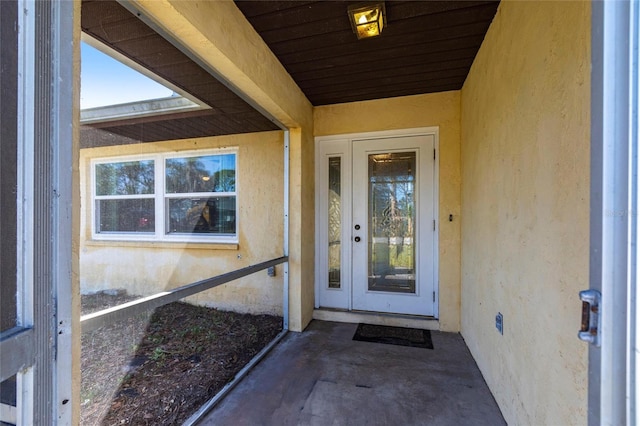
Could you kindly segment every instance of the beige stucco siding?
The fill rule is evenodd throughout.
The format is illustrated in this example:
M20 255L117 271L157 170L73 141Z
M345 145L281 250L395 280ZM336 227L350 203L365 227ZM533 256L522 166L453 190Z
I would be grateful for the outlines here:
M282 256L283 252L283 183L284 164L283 131L270 132L101 148L83 149L80 153L82 192L80 272L81 292L88 293L106 289L123 288L133 295L148 295ZM91 159L154 153L170 153L223 147L237 149L237 174L238 244L203 244L94 241L91 235ZM257 273L193 297L189 300L203 304L240 312L282 314L282 268L278 267L276 278L269 278L265 272Z
M590 2L502 2L462 90L461 107L462 155L462 333L508 423L516 425L567 424L585 424L587 409L587 346L576 338L580 315L579 291L588 284L589 219ZM504 336L495 330L495 316L499 311L504 315Z
M446 331L460 331L460 158L460 93L456 91L326 106L314 108L314 126L316 136L338 135L342 134L437 126L439 130L439 237L439 319L440 329ZM453 221L449 221L449 214L453 214Z

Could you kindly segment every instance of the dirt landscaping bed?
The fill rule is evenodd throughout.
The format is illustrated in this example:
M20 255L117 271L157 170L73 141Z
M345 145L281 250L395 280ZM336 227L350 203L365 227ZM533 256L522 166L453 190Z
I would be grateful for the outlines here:
M157 425L181 424L229 382L244 365L282 330L282 318L268 315L251 315L228 312L177 302L159 308L153 313L147 313L82 335L81 425L120 425L124 424ZM124 294L100 294L82 296L82 307L85 314L136 299Z

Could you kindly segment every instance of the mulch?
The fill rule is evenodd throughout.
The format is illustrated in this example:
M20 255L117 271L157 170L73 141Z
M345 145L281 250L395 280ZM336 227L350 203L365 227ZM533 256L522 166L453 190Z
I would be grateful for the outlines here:
M221 389L264 347L282 330L282 318L277 316L240 314L178 302L156 309L154 313L146 313L82 335L81 424L86 425L166 425L181 424ZM136 299L123 293L100 294L82 296L83 314Z

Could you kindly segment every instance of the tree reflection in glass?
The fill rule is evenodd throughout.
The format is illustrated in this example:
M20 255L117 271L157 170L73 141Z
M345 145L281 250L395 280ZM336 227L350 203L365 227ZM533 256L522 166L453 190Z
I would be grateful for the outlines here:
M369 290L409 293L415 293L415 189L416 152L401 152L369 155L368 167L369 191L368 261L369 277Z

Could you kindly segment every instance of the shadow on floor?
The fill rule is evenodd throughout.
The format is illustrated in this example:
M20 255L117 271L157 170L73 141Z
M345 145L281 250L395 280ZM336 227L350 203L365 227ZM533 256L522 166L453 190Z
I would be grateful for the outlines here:
M505 421L460 334L432 332L434 350L356 341L351 340L358 325L331 322L313 321L304 333L290 333L199 425L453 425L504 425Z

